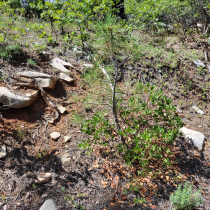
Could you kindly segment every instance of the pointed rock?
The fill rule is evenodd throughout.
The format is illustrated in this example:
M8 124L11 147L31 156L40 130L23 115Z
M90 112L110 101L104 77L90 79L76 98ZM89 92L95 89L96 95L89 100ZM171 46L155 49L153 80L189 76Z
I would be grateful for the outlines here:
M49 199L45 201L39 210L57 210L55 205L52 199Z
M63 80L67 82L71 82L75 80L73 79L66 74L61 72L60 74L59 72L58 78Z
M71 136L64 136L64 143L67 143L71 138Z

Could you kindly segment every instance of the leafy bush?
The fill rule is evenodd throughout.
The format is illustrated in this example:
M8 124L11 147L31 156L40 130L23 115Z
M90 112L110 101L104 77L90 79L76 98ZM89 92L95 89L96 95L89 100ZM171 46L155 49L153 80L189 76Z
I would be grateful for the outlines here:
M141 24L143 23L146 27L146 30L150 28L154 30L167 29L168 27L173 29L178 30L182 29L184 31L190 28L197 28L196 24L199 22L203 23L208 24L209 10L210 6L209 1L205 0L191 1L193 0L145 0L141 1L133 0L125 1L125 5L127 14L131 14L132 20Z
M192 184L189 185L189 184L187 181L182 188L182 186L181 184L179 185L177 190L172 194L170 196L170 200L174 207L178 210L189 210L194 209L194 208L199 206L202 202L202 196L200 192L201 192L201 189L198 190L200 191L194 192L193 192L192 188Z
M163 92L157 88L148 84L146 86L142 84L138 84L136 87L135 94L129 98L127 104L125 104L125 100L119 99L117 104L119 116L119 123L121 128L120 132L117 131L111 120L99 114L95 114L91 119L83 123L81 130L89 135L93 135L93 140L88 139L78 146L85 148L89 148L94 144L101 144L105 146L109 146L113 143L118 149L127 163L130 164L140 164L141 167L147 170L150 163L154 161L165 166L170 165L169 157L171 152L168 146L173 143L178 133L179 128L183 126L181 119L176 113L176 108L171 105L171 100L164 96ZM118 135L122 136L125 140L125 144L115 141L118 139Z

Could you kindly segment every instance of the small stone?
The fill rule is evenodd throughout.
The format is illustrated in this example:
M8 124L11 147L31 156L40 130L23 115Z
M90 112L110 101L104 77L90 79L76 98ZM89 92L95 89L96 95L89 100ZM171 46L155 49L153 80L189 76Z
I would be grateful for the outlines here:
M183 127L179 130L185 135L185 137L189 138L195 147L201 150L203 149L204 144L205 136L201 133L200 132L189 129L185 128L187 127Z
M62 114L65 113L66 109L66 108L60 105L57 106L58 111Z
M67 153L63 155L61 159L62 164L65 166L69 166L71 163L71 159L69 154Z
M17 206L21 206L21 203L19 202L16 203Z
M40 173L38 177L37 178L38 183L40 184L47 183L52 177L51 173Z
M56 210L56 208L54 203L52 199L49 199L45 201L39 210Z
M53 140L57 140L60 136L60 133L58 132L52 132L50 135Z
M0 158L4 158L6 155L6 146L4 144L0 149Z
M71 136L64 136L64 143L67 143L71 138Z
M71 158L62 158L61 160L63 165L65 166L69 166L71 163Z
M194 61L196 60L193 61L196 66L198 67L202 66L200 67L205 67L205 65L202 61L198 60Z
M204 113L202 110L195 106L191 107L199 114L203 115Z
M93 64L83 64L84 67L88 68L92 68L93 66Z

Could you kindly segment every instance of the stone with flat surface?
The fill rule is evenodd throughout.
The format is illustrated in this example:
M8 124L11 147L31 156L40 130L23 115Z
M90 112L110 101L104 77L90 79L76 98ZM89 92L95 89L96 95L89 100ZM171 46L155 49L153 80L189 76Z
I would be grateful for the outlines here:
M201 150L203 149L204 145L205 136L201 133L197 131L192 130L185 127L183 127L179 130L184 134L185 137L189 138L195 147Z
M52 132L50 135L50 136L53 140L57 140L60 136L60 133L58 132Z

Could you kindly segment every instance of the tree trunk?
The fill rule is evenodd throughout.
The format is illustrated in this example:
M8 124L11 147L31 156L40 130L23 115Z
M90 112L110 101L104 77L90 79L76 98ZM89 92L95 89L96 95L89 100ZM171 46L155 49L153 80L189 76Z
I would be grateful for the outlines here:
M113 7L118 10L117 11L116 13L120 18L125 19L126 18L124 4L124 0L114 0L114 6Z

